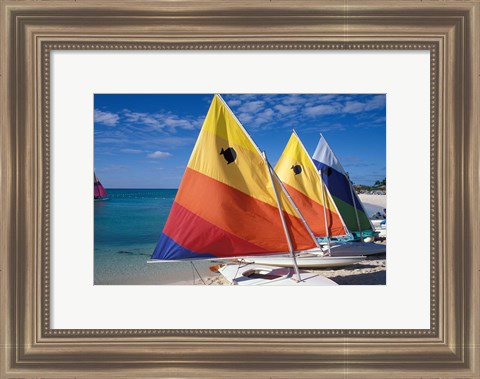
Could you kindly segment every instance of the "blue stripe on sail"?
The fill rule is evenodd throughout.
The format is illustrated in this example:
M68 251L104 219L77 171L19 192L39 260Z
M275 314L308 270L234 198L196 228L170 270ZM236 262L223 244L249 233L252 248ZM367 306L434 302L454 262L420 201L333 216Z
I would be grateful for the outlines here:
M177 243L172 239L163 233L162 234L152 255L151 259L170 260L195 259L199 259L216 258L216 256L212 254L200 253L196 253L182 246Z
M313 161L317 169L322 172L322 177L331 195L336 197L340 199L348 204L353 207L354 205L352 200L352 196L349 183L347 177L341 173L323 163L313 159ZM354 196L355 201L355 205L358 210L362 211L362 207L357 197ZM325 174L327 169L329 171L330 175Z

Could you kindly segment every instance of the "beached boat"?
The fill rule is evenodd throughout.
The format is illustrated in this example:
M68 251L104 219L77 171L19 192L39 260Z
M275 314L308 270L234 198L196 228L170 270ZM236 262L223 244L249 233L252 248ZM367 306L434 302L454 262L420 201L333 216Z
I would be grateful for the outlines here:
M284 285L296 285L304 281L296 263L295 251L307 250L318 246L317 241L270 165L265 154L260 151L251 138L220 96L215 94L183 177L166 223L150 262L160 262L170 260L188 260L193 262L198 259L222 260L244 256L259 256L288 252L295 268L294 277L288 270L284 271ZM259 284L261 272L251 279Z
M347 266L357 263L365 259L365 256L322 256L325 251L318 251L315 249L302 252L296 254L297 266L302 269L315 268L335 268ZM279 255L247 257L243 257L243 261L263 265L283 267L293 267L292 258L287 254L281 254Z
M94 200L97 201L103 201L108 200L108 194L107 192L99 180L96 176L95 171L94 173Z
M339 284L327 278L307 271L300 270L302 280L296 283L293 270L285 267L273 267L250 263L244 263L239 265L225 265L218 270L231 284L238 285L256 285L283 286L292 284L304 286L335 286ZM291 263L291 256L287 258Z
M368 242L364 242L358 241L356 242L335 242L331 243L330 248L330 253L332 257L361 256L367 256L386 253L386 245L376 243ZM323 250L326 250L325 246Z
M274 168L276 173L309 225L315 237L337 237L348 235L348 230L340 213L328 189L324 184L322 179L314 163L302 143L297 134L293 131L288 142Z
M371 220L372 224L374 227L377 234L379 238L385 239L387 236L387 226L385 218L384 220Z
M358 231L363 235L362 225L358 214L352 214L345 204L331 193L319 168L318 161L313 160L309 155L297 134L293 131L285 148L275 167L276 172L311 227L314 234L322 246L321 255L325 252L334 257L361 256L384 253L385 246L360 241L356 242L349 241L345 236L353 236L352 232L348 229L348 225L354 228L354 233ZM323 143L317 150L317 156L326 156ZM352 199L358 199L358 205L362 206L357 197L353 192L353 188L349 187L348 191ZM366 219L372 233L371 225L364 213L362 220ZM342 195L347 189L342 188ZM331 161L335 157L329 155ZM345 223L345 217L349 222Z
M374 229L367 215L364 207L353 187L349 177L340 162L322 134L320 134L320 139L312 158L315 165L320 173L323 180L334 200L350 233L354 238L362 240L366 237L374 234Z

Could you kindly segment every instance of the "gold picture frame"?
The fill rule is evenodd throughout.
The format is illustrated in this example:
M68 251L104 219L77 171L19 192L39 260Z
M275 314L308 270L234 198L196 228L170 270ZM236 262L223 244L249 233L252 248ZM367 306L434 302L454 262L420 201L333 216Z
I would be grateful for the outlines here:
M479 194L480 10L479 1L406 1L399 3L387 1L278 1L262 2L251 0L222 2L168 1L30 1L1 1L1 155L0 322L0 378L47 377L137 378L142 377L224 377L381 378L480 377L480 249ZM68 49L111 50L186 49L312 49L429 50L431 58L431 313L429 329L394 330L63 330L50 328L49 241L50 191L49 183L50 51Z

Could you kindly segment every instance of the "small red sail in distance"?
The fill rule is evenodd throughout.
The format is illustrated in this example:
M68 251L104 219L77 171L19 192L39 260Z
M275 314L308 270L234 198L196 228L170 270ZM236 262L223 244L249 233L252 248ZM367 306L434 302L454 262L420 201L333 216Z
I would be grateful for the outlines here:
M96 176L94 172L94 199L97 199L102 198L107 196L108 194L101 183Z

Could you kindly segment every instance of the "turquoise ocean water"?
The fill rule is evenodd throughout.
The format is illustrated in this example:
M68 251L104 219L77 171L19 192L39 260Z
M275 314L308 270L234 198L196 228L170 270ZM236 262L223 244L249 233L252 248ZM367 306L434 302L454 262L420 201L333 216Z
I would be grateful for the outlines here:
M151 256L167 219L177 191L176 189L107 189L110 198L106 201L94 201L94 285L171 284L193 284L194 279L199 279L190 262L147 263ZM207 268L213 264L208 261L194 263L196 268L202 277L213 275ZM374 213L377 208L364 203L367 213Z
M107 189L110 198L106 201L94 201L94 284L163 284L181 282L192 282L193 270L190 263L147 263L160 236L168 216L177 191L176 189ZM195 264L202 274L208 273L207 263L201 264Z

